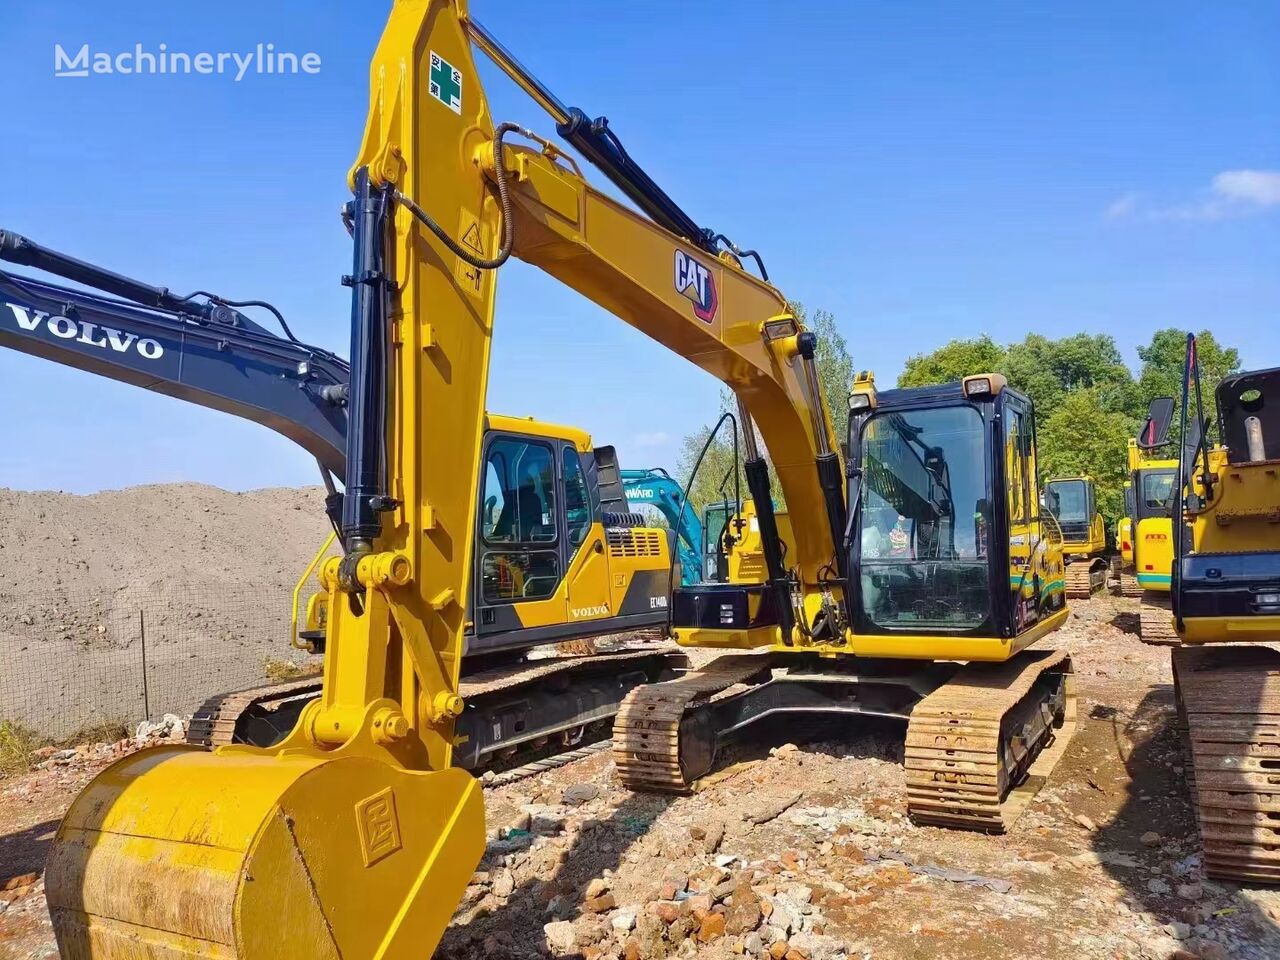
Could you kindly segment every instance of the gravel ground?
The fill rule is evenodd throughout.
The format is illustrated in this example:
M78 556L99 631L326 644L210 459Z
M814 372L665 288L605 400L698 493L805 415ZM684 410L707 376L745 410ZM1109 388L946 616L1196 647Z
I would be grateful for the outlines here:
M617 787L609 754L597 754L553 771L486 792L490 847L437 954L441 958L580 956L593 960L621 958L770 956L776 960L831 960L842 957L1030 960L1142 958L1149 960L1263 960L1280 957L1280 891L1209 882L1200 875L1197 839L1175 733L1168 650L1138 643L1134 602L1102 598L1078 604L1068 625L1049 640L1072 650L1079 681L1081 726L1062 762L1011 832L993 837L912 826L903 816L902 725L868 723L849 736L797 740L795 730L774 729L769 744L728 758L729 767L696 794L677 798L631 795ZM75 792L107 759L84 755L52 768L0 784L0 879L39 871L56 822ZM28 877L2 896L7 908L0 915L0 959L54 956L40 881Z

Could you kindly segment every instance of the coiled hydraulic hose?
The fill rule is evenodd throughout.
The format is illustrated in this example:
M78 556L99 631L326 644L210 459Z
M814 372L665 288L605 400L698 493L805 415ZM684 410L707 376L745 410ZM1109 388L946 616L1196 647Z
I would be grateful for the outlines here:
M507 133L523 130L519 125L511 122L504 122L496 128L494 144L494 176L498 191L501 210L500 234L502 238L501 245L495 257L488 259L478 257L455 241L443 227L407 195L397 189L392 191L394 199L402 204L442 242L453 253L469 265L481 270L493 270L503 265L511 255L514 237L514 224L502 141Z

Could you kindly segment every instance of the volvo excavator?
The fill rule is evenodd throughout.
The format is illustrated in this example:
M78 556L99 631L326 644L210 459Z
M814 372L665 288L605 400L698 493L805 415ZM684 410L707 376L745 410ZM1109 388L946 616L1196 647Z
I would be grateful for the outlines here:
M1085 476L1050 479L1045 485L1045 506L1057 521L1063 535L1063 547L1067 560L1065 578L1066 594L1069 599L1087 599L1106 586L1109 565L1106 558L1107 540L1103 519L1097 508L1096 488L1093 478Z
M1129 476L1125 486L1126 515L1117 523L1117 540L1121 556L1120 595L1139 599L1139 636L1142 641L1151 644L1167 644L1177 642L1170 616L1170 596L1174 549L1174 516L1177 493L1178 458L1161 455L1170 444L1174 402L1171 397L1157 397L1151 401L1147 416L1135 437L1129 439L1127 449Z
M670 677L687 663L683 654L636 645L614 646L605 656L528 657L541 644L593 644L602 637L643 631L657 639L666 625L670 556L668 531L646 526L626 505L614 448L594 446L585 431L526 418L486 415L476 562L465 630L464 712L459 719L454 762L469 769L511 766L602 739L623 697L635 684ZM292 439L317 458L335 522L341 501L332 478L345 472L349 367L335 354L296 339L285 323L282 336L263 328L221 297L186 298L59 253L18 234L0 231L0 258L94 287L95 293L0 270L0 345L261 423ZM210 748L238 742L270 747L292 729L302 709L320 694L320 680L303 679L213 696L196 710L188 729L188 742ZM294 644L324 654L324 593L309 606L309 623Z
M1189 780L1202 840L1205 871L1209 876L1244 882L1280 883L1280 654L1273 645L1280 641L1280 431L1280 367L1225 376L1216 389L1218 443L1210 442L1210 422L1204 411L1194 335L1188 336L1182 400L1182 447L1178 467L1178 507L1171 624L1180 645L1171 652L1179 717L1191 759Z
M743 707L758 708L771 688L784 697L823 698L852 714L879 711L882 691L899 691L890 708L914 701L913 815L936 822L1000 830L1071 729L1070 660L1062 651L1025 649L1065 621L1057 525L1039 515L1030 403L993 374L917 393L853 385L850 460L842 461L814 364L816 344L766 277L761 258L694 220L632 160L606 119L564 105L469 15L464 0L397 0L371 66L370 114L349 181L353 261L348 429L340 518L343 553L321 565L326 604L323 690L284 740L269 748L233 744L211 752L176 745L143 751L109 766L76 798L53 841L46 877L49 907L63 957L424 957L438 944L485 845L481 787L451 763L456 746L468 591L474 574L484 410L497 274L512 255L534 265L724 382L736 394L769 579L761 584L715 584L675 589L671 614L682 644L736 650L655 699L634 699L615 749L628 779L671 771L669 745L697 751L725 728L699 704L723 702L729 675L748 688ZM628 198L625 204L592 187L563 148L525 127L492 121L472 53L478 49L552 117L558 134ZM910 530L912 555L872 561L859 546L873 512L895 508ZM793 548L783 555L769 491L776 472L793 528Z

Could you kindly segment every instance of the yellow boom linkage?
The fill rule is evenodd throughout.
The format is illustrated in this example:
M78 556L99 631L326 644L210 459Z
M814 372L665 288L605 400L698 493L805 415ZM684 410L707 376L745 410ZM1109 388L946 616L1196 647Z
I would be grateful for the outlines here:
M388 280L392 321L385 438L391 501L367 553L326 562L321 574L329 611L323 691L285 741L273 748L225 747L211 753L185 746L147 750L112 765L79 796L59 829L47 870L48 901L63 958L420 958L432 953L484 848L483 796L475 779L450 765L467 589L494 298L493 273L454 267L457 258L402 211L396 219ZM372 63L370 114L357 164L379 182L394 182L441 216L463 241L490 243L498 232L499 210L472 158L493 136L457 7L450 3L397 2ZM430 98L434 57L453 64L466 97L458 111ZM353 276L380 296L379 278Z

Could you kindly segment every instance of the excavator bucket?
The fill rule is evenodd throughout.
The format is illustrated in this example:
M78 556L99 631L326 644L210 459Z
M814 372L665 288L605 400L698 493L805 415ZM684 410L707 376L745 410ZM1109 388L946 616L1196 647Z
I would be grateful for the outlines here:
M412 772L363 756L318 757L289 751L274 755L233 749L211 753L185 746L141 751L108 767L78 796L57 834L46 870L50 911L63 960L144 960L296 958L303 960L429 957L446 927L485 846L482 795L478 783L463 771Z

